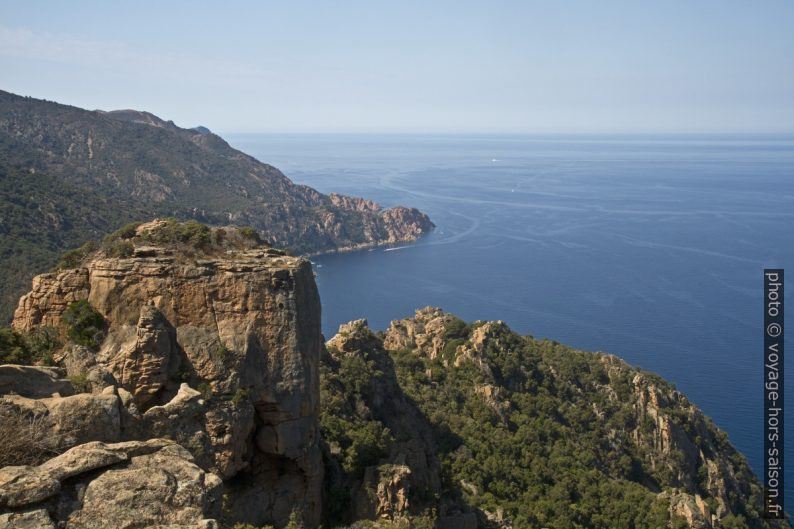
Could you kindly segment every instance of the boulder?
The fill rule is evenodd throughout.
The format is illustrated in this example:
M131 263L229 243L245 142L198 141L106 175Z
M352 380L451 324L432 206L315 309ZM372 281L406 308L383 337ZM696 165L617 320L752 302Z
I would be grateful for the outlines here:
M40 398L56 396L69 396L75 393L73 386L69 381L64 379L64 371L55 367L27 366L6 364L0 366L0 395L7 395L12 394L30 398Z
M96 442L79 445L37 467L6 467L0 470L0 508L17 510L0 516L0 528L55 527L55 522L69 529L98 529L107 527L111 520L113 528L162 527L208 529L217 527L216 517L220 514L222 481L218 476L204 471L196 465L190 453L172 441L164 439L109 444Z

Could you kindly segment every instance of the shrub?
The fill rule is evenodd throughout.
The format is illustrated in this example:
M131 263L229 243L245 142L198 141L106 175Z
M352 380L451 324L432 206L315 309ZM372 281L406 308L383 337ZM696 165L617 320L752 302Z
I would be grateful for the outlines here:
M52 366L55 365L53 354L62 345L59 339L58 331L53 327L49 326L45 326L23 335L23 339L29 352L30 352L33 363Z
M112 240L125 239L131 239L135 237L137 228L143 223L140 222L131 222L119 229L105 237L106 241Z
M207 401L212 398L213 394L211 386L208 382L205 381L198 384L197 389L202 395L202 398Z
M219 338L218 342L210 352L210 356L214 361L222 366L225 366L229 359L230 355L230 351L221 343Z
M99 249L99 247L97 243L93 241L88 241L79 248L68 251L63 254L55 270L73 269L78 267L87 256Z
M54 365L53 353L60 345L57 331L51 327L43 327L28 333L21 333L9 327L0 328L0 364L12 364L29 365L33 364Z
M285 529L305 529L305 526L301 517L297 511L293 510L290 515L287 525L286 524Z
M132 256L134 252L134 247L133 243L127 240L116 240L105 247L105 255L114 258L124 258Z
M67 327L67 338L71 341L77 344L93 348L97 347L101 341L103 337L105 326L105 321L101 314L96 311L86 300L80 300L69 305L63 316L63 321Z
M143 235L144 239L152 243L160 245L172 245L176 243L180 243L188 245L194 248L203 248L211 243L212 230L207 226L194 220L185 222L181 222L175 219L166 219L164 223Z
M68 379L74 388L76 392L81 393L91 393L91 384L86 375L81 373L81 374L69 376Z
M20 334L10 327L0 328L0 364L31 364L31 356Z
M212 243L217 246L221 246L225 240L227 235L226 231L222 228L218 228L212 232Z
M51 436L47 435L46 414L35 414L23 415L10 410L5 410L0 413L0 437L2 441L0 445L0 467L12 465L37 465L42 463L59 452L50 444Z
M262 243L261 239L257 231L250 227L245 226L238 229L239 233L242 238L251 240L257 243Z
M249 393L247 389L242 388L238 388L233 396L231 400L232 404L236 407L239 407L244 401L248 399Z
M469 326L464 321L454 316L453 319L446 324L444 335L444 339L466 339L469 334Z
M450 361L454 361L458 347L464 344L465 340L461 338L457 338L451 340L445 344L442 350L442 356L445 360Z

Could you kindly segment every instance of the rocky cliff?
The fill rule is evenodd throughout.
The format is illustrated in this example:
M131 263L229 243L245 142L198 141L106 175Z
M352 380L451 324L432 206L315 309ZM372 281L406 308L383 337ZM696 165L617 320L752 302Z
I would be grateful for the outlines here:
M498 527L503 528L690 528L694 529L790 527L787 521L764 520L761 515L762 490L743 456L733 448L724 434L678 391L657 376L631 367L612 355L579 352L551 341L516 335L503 322L465 322L436 308L425 308L411 318L392 322L387 331L374 334L363 319L343 326L327 344L328 354L322 357L322 439L327 471L326 495L335 499L326 516L344 523L362 517L399 527L401 523L444 528Z
M11 306L24 291L33 275L54 266L59 252L103 235L130 221L147 220L157 216L191 218L214 224L250 225L272 244L300 255L413 240L434 227L427 216L415 209L398 206L388 209L362 198L322 194L309 187L295 184L277 169L231 147L226 141L204 128L184 129L149 113L130 110L109 112L91 111L0 91L0 226L0 266L10 271L0 288L0 319L7 320Z
M14 318L14 332L0 332L0 358L34 359L39 365L0 365L0 528L61 527L72 529L112 527L228 528L272 525L280 529L335 527L410 529L570 528L699 529L786 528L789 521L766 521L760 516L761 488L744 459L709 419L668 383L611 355L588 353L514 333L502 321L467 323L438 309L425 308L375 334L362 319L342 326L324 345L320 332L320 305L310 263L264 245L252 230L164 219L125 227L102 241L70 254L59 271L35 277L32 290L20 299Z
M46 510L55 522L65 522L67 527L97 527L112 513L91 493L113 482L120 495L142 489L154 499L161 493L154 485L165 479L181 492L183 479L201 489L206 497L178 500L170 496L191 524L207 518L283 526L293 512L314 528L319 522L322 467L318 445L318 361L321 345L319 300L309 262L259 245L233 228L210 230L206 239L191 239L182 247L151 245L180 225L158 221L141 226L121 241L130 256L109 258L103 249L87 256L75 268L36 277L32 291L21 299L12 324L21 332L49 326L59 329L65 345L54 356L66 373L31 373L10 378L0 405L4 418L28 425L49 443L28 465L69 449L86 450L89 442L120 443L101 448L127 455L100 466L108 471L86 476L86 486L66 488L56 485L72 475L52 475L48 469L60 467L63 455L38 467L13 467L0 480L0 501L20 486L27 490L31 472L47 483L46 492L25 494L2 505L17 514ZM148 464L174 476L147 477L139 486L120 478L144 473ZM132 449L124 441L154 442L158 451ZM23 381L33 376L50 380L46 385ZM64 378L81 387L63 388ZM115 527L140 527L133 522Z

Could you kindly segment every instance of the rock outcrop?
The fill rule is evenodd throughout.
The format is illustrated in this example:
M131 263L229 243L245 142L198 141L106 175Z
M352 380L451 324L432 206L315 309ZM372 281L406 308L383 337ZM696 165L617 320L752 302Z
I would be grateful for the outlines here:
M612 527L718 529L725 527L790 528L788 521L766 521L761 516L761 488L744 459L716 426L681 394L657 376L635 369L614 356L573 350L555 342L518 336L502 321L466 323L438 308L418 309L413 317L394 321L384 333L375 335L362 319L341 326L338 334L327 342L323 388L333 418L322 420L324 440L330 442L325 455L334 480L347 476L352 518L395 520L404 517L426 516L428 504L437 508L430 516L437 527ZM371 456L364 468L350 463L363 453ZM399 448L409 445L413 448L396 456ZM430 481L417 480L417 476L431 476Z
M64 375L63 370L51 367L10 365L0 365L0 395L12 394L30 398L40 398L58 396L67 396L74 394L74 388L69 382L63 379Z
M437 308L427 307L416 311L415 317L392 321L384 339L384 347L390 350L407 349L415 349L433 360L441 355L445 342L445 331L449 323L456 319L453 315L447 314Z
M33 528L64 527L70 529L99 529L111 526L120 529L131 529L141 527L167 527L185 529L210 529L218 527L216 520L221 514L222 481L219 477L198 467L189 452L171 440L153 439L144 442L138 441L109 444L94 442L77 446L38 466L10 466L0 469L0 508L6 511L0 518L0 528Z
M326 478L326 494L329 498L328 510L339 509L333 503L350 505L349 513L330 512L328 521L343 522L364 519L398 522L403 519L435 513L431 519L441 527L459 527L477 529L477 519L472 510L455 496L447 493L442 485L442 469L438 456L439 444L438 433L427 417L404 392L399 383L393 360L384 348L382 341L370 331L366 320L357 320L340 326L339 332L326 343L328 352L323 359L324 375L323 386L325 402L323 411L324 441L329 444L325 456L327 466L333 470ZM335 429L341 419L353 429L362 428L381 439L378 449L350 446L349 442L357 436ZM362 379L351 385L349 369L353 369ZM372 452L363 458L359 450ZM359 461L356 465L349 464L351 457Z
M0 410L23 417L40 417L37 428L58 441L55 453L88 441L118 441L168 437L190 451L193 459L204 471L219 475L233 493L224 513L229 519L261 525L267 523L284 524L294 509L311 528L319 523L322 468L318 446L318 364L321 345L319 299L309 261L266 248L232 248L225 250L191 252L141 244L149 231L163 228L160 222L142 226L130 241L134 248L126 258L109 258L99 251L76 268L36 277L32 291L21 299L12 325L21 332L51 325L66 334L65 312L72 303L85 299L107 324L96 347L70 344L56 355L70 379L83 381L90 393L51 398L50 393L69 394L60 384L66 382L43 372L48 384L32 398L23 397L18 383L16 395L7 395L0 400ZM226 228L223 237L234 239L233 228ZM221 238L212 231L212 241ZM85 510L83 518L94 516Z

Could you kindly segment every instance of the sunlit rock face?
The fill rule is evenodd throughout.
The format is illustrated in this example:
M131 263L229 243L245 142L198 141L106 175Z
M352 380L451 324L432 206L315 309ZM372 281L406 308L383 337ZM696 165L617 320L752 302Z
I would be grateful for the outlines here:
M74 442L161 438L172 439L190 451L198 466L219 476L235 490L226 506L229 517L259 525L285 522L295 509L309 526L319 525L322 466L318 446L318 360L322 340L320 330L320 302L309 262L268 248L246 248L213 255L186 255L168 248L138 247L130 258L94 257L74 269L36 277L32 291L20 300L12 325L21 332L52 325L65 333L63 315L70 303L85 299L106 320L106 331L95 349L69 344L56 356L69 377L79 377L95 395L83 395L93 409L104 410L105 400L116 406L114 415L110 413L107 439L100 433L76 437ZM38 407L53 408L52 403L40 402Z

